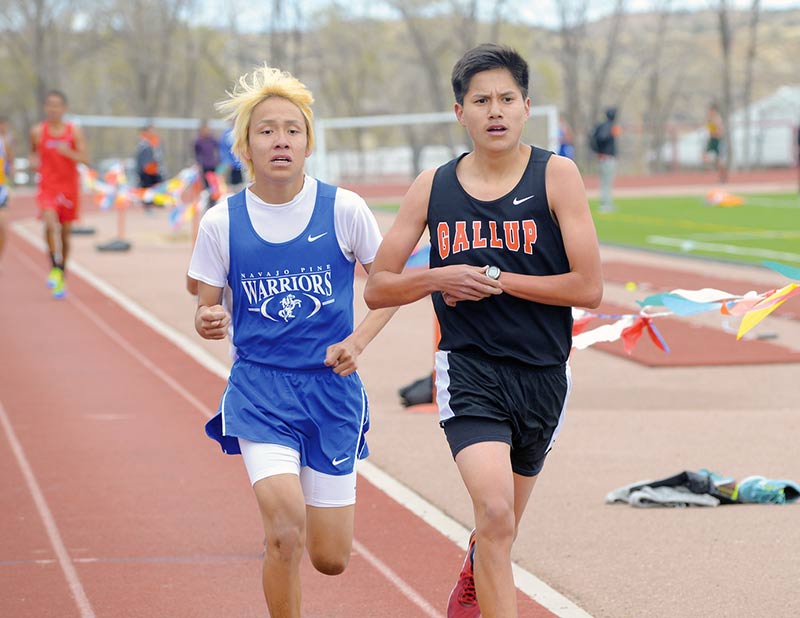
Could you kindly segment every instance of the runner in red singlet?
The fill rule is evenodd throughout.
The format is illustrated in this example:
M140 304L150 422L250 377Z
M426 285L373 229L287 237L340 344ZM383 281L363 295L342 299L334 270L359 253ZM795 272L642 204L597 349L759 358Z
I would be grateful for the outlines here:
M30 132L31 144L31 165L39 171L37 199L40 217L44 223L45 236L52 266L47 284L53 288L53 297L64 298L66 291L64 276L70 246L69 242L72 224L79 216L79 191L80 181L77 163L89 164L85 140L81 129L63 120L67 107L67 97L60 91L50 90L46 96L44 106L45 120L33 127ZM56 240L57 231L60 238L60 248Z

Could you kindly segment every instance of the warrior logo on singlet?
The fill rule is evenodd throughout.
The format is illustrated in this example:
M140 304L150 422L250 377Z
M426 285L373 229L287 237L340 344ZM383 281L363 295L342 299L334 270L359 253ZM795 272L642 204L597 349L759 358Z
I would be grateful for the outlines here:
M293 294L289 294L281 300L281 305L283 308L277 314L287 322L291 319L295 319L294 309L302 304L302 301L296 298Z
M296 269L281 269L244 273L240 273L240 283L249 306L247 311L259 313L265 318L275 322L287 323L296 319L308 319L317 315L324 306L334 302L330 265L303 267Z

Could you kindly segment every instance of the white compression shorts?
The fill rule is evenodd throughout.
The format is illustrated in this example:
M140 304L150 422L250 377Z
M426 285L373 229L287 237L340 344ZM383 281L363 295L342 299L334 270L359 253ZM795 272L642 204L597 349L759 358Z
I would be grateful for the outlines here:
M238 438L242 456L252 485L262 479L281 474L294 474L299 476L306 504L315 507L340 507L354 504L356 496L356 473L355 469L350 474L339 476L326 474L301 465L299 452L292 448L280 445L252 442L242 438Z

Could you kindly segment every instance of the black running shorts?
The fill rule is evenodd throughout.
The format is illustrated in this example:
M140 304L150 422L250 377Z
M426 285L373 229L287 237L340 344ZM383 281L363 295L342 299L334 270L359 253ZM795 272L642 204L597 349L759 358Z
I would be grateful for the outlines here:
M436 355L436 384L440 423L444 430L454 458L465 447L479 442L500 441L510 445L512 469L515 473L526 476L533 476L539 473L561 427L567 398L571 387L569 366L536 367L509 360L499 359L472 352L454 352L438 351Z

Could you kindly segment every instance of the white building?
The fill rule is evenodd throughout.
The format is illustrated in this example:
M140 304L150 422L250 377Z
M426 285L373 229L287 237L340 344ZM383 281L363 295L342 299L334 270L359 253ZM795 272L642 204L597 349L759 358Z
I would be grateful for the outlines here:
M783 86L769 96L754 103L746 110L737 110L731 116L728 134L731 139L728 144L733 148L733 158L735 166L776 167L792 166L796 164L797 128L800 123L800 86ZM673 161L682 167L696 167L702 165L702 157L708 138L707 129L703 128L681 134L678 139L665 145L662 150L662 161ZM749 152L745 152L746 126L750 125L750 143Z

